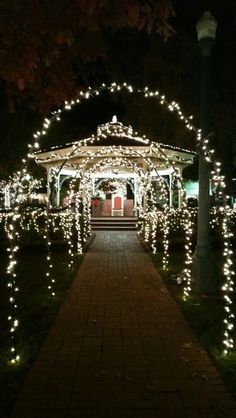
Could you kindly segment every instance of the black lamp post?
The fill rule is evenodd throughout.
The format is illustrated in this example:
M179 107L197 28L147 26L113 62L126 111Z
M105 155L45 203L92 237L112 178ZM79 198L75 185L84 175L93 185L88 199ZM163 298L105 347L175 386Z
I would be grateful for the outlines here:
M204 157L203 152L199 148L199 184L198 207L198 218L197 243L193 259L192 273L193 285L193 290L198 293L214 293L216 290L216 281L213 272L213 262L209 239L209 218L210 198L209 194L210 168ZM216 19L207 10L200 19L196 26L201 53L202 68L201 69L201 96L200 119L200 125L202 133L202 138L206 138L209 133L209 98L210 86L211 64L211 52L214 42L216 34L217 24Z

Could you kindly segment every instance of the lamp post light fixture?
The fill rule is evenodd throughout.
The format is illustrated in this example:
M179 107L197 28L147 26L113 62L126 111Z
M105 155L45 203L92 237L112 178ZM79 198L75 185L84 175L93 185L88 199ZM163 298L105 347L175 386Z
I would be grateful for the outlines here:
M206 161L200 146L198 154L199 156L199 183L198 206L197 244L193 258L192 273L192 287L194 292L199 293L216 293L216 281L213 271L213 259L209 239L209 220L210 198L210 168L209 163ZM200 125L202 138L206 138L209 133L209 103L211 64L211 53L214 42L216 36L217 22L210 12L206 11L200 19L196 26L199 44L201 51L201 94L200 117Z

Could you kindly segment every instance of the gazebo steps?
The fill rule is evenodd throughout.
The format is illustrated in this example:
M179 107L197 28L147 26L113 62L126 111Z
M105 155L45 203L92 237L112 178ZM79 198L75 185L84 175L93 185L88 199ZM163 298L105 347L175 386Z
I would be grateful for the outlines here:
M91 220L91 226L92 230L136 230L137 228L137 217L122 217L114 216L112 217L92 217Z

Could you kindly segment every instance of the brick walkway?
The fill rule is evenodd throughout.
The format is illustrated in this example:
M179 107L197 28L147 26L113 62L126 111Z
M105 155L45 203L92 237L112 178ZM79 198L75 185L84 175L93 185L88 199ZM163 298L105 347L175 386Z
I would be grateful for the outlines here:
M39 354L27 378L11 414L11 418L157 418L236 418L236 406L213 365L187 324L179 309L158 275L149 257L142 248L134 232L98 232L81 266L79 271Z

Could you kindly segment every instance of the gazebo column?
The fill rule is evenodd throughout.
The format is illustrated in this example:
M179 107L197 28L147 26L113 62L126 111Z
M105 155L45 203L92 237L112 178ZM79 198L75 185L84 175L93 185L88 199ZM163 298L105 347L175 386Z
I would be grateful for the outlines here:
M183 199L181 198L183 198L182 193L182 191L179 187L178 189L178 208L180 208L182 204Z
M181 208L183 201L183 191L181 187L180 188L180 184L179 182L178 189L178 208ZM178 169L179 173L180 180L182 177L182 170L180 167Z
M146 212L146 197L144 194L143 199L143 211L145 215Z
M8 185L6 185L4 189L4 207L6 208L10 208L11 204L10 199L10 189Z
M60 174L58 174L55 180L56 180L56 207L60 207Z
M95 195L95 177L92 177L92 193L94 197Z
M169 206L172 207L173 207L173 201L172 186L172 173L170 173L169 176Z
M142 197L140 191L141 183L142 181L140 177L139 176L138 180L136 176L136 216L139 215L140 215L140 209L142 213L143 212L142 207Z
M134 180L134 215L137 216L137 180L135 175Z
M56 174L56 168L50 167L48 168L47 169L47 196L49 205L53 206L54 207L59 207L60 203L60 174Z
M147 196L146 192L147 186L147 175L148 167L146 163L146 162L143 161L142 166L143 166L144 176L144 180L143 184L145 192L143 194L143 210L144 214L146 213L147 205Z
M83 180L81 180L83 184L82 193L82 197L81 195L82 201L83 211L84 211L86 206L85 191L85 186L84 182L85 176L85 168L82 169L81 178Z
M147 201L146 193L143 193L142 202L143 209L144 215L146 213ZM146 184L144 185L146 186ZM146 189L146 187L144 188Z
M51 195L51 168L49 167L47 167L47 201L49 206L51 202L50 203Z

